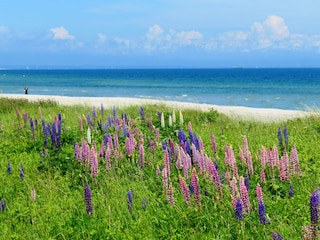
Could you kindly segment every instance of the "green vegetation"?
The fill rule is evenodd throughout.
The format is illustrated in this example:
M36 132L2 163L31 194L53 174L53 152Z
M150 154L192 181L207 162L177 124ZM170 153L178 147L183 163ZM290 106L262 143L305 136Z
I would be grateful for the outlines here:
M0 97L0 199L1 203L0 220L0 239L272 239L272 233L280 233L286 239L301 239L303 226L310 226L310 196L320 184L320 117L315 116L278 123L263 123L231 119L213 110L206 113L188 110L182 111L183 123L178 110L174 111L161 105L102 110L83 106L65 107L49 101L31 103L25 100L11 100ZM240 183L245 175L249 176L249 189L250 213L245 213ZM185 162L179 162L183 155L187 160L188 146L191 140L188 129L192 132L193 143L197 138L200 144L190 145L192 166L184 170ZM259 218L259 204L256 193L258 182L262 188L266 214ZM266 182L261 180L261 152L264 146L268 155L264 170ZM234 206L239 196L243 210L243 220L237 220ZM287 152L289 159L289 167L281 180L281 161ZM234 152L236 165L226 164L226 148ZM190 205L186 200L180 186L183 179L190 193ZM235 179L238 192L231 192L235 165L239 176ZM299 162L295 166L291 157L296 146ZM212 133L217 147L215 154L212 145ZM91 193L83 194L87 182ZM187 141L182 142L178 139L184 135ZM254 168L250 170L249 154ZM289 195L290 184L295 192ZM218 181L215 171L217 165L219 174ZM272 149L279 152L271 156ZM282 143L278 143L280 132ZM75 146L79 146L79 152L75 151Z

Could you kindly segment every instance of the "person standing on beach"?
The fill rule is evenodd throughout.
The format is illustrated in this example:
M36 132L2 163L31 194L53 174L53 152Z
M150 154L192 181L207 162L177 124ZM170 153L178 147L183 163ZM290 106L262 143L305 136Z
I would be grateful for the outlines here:
M24 87L24 90L25 94L28 94L28 87Z

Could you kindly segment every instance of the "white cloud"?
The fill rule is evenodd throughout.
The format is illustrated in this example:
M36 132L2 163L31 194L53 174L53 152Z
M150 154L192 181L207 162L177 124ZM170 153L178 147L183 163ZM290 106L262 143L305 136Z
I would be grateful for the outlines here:
M98 42L103 44L103 42L104 44L107 39L107 36L101 33L98 33Z
M69 33L65 28L61 26L62 27L53 28L49 30L53 33L53 38L57 40L73 40L75 37L74 36L69 34Z
M178 42L185 45L189 45L193 43L194 41L201 40L203 37L201 33L196 31L182 31L177 33L176 36Z

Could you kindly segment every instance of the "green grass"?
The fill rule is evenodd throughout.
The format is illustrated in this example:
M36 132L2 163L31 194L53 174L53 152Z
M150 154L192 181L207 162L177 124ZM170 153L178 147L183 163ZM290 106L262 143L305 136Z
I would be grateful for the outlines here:
M123 129L119 129L119 151L124 157L119 159L111 158L112 169L107 170L104 156L99 158L99 152L105 132L113 136L116 128L110 128L106 131L98 127L98 121L106 124L108 115L113 116L113 109L105 109L104 117L97 108L97 121L91 129L91 134L97 149L99 168L99 173L93 178L90 174L90 166L78 162L74 155L74 141L81 145L81 138L87 139L88 125L84 122L89 112L93 120L92 108L81 106L65 107L49 101L33 102L0 98L0 198L5 204L5 210L0 213L0 239L272 239L272 232L279 231L285 239L301 239L302 226L310 225L310 212L309 207L310 195L320 184L320 117L315 116L278 123L262 123L232 119L213 110L206 113L188 110L183 111L184 123L180 124L178 110L176 110L177 122L168 127L168 116L173 110L161 105L143 105L146 121L142 121L139 112L139 106L116 109L117 116L126 113L129 120L128 129L134 130L136 143L144 139L145 157L148 164L142 169L139 164L139 151L136 149L130 159L126 154L125 147L125 137L121 135ZM192 130L203 142L205 154L213 161L214 156L211 146L210 133L215 135L217 146L217 160L220 175L229 169L224 163L225 153L225 146L232 146L236 158L239 176L244 176L249 170L239 159L239 151L242 147L242 138L246 136L253 163L254 175L250 176L249 196L252 211L237 222L233 208L228 179L222 179L223 201L218 200L218 193L207 172L201 174L198 166L194 166L197 172L201 190L201 209L197 208L192 194L190 207L186 204L179 185L179 175L183 176L183 170L176 169L176 158L172 157L170 180L174 190L174 205L170 205L162 186L162 175L156 175L156 170L164 164L164 153L162 149L162 142L171 138L174 144L178 144L177 132L182 129L188 138L188 122L192 123ZM266 184L260 181L260 151L262 146L268 149L278 145L277 130L286 126L289 132L289 150L295 144L298 151L302 177L293 174L288 181L280 181L278 170L274 171L274 178L268 168ZM39 106L46 123L52 124L58 113L62 114L61 148L53 148L49 137L47 149L44 145L44 137L39 114ZM270 221L267 225L260 224L255 189L258 182L262 186L266 212ZM84 186L87 181L90 187L92 196L93 215L87 214L84 196ZM128 211L127 193L130 189L133 196L133 209L132 214ZM160 141L150 130L148 124L149 118L160 133ZM163 128L157 115L158 111L164 112L167 127ZM33 140L30 124L30 117L38 121ZM152 153L148 145L149 140L156 141L156 152ZM290 183L294 186L295 195L291 198L288 194ZM24 180L20 179L20 164L24 165L25 172ZM7 173L7 162L11 162L12 174ZM36 201L32 200L31 193L32 189L36 189ZM78 121L79 117L83 120L83 129L81 132ZM23 116L25 112L29 119L24 123ZM20 113L20 123L17 117L16 110ZM189 179L185 181L189 184L191 173L189 168ZM40 156L42 151L46 151L46 156ZM141 206L146 199L146 207ZM280 158L282 153L279 148Z

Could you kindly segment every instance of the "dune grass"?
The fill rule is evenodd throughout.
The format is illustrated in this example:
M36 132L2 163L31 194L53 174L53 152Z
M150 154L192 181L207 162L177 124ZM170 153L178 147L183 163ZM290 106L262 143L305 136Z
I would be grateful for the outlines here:
M315 116L278 123L264 123L231 119L213 110L207 113L188 110L181 111L183 122L179 111L160 105L149 105L115 109L101 109L83 106L65 107L49 101L31 102L24 100L0 98L0 196L1 206L0 219L1 239L277 239L273 234L280 234L285 239L301 239L304 226L320 226L312 221L310 214L310 197L320 184L320 118ZM281 179L279 161L287 153L289 158L293 148L297 148L301 177L298 169L288 169L287 179ZM242 211L242 220L237 219L234 203L239 198L244 211L240 182L242 178L247 180L246 187L250 204L249 212ZM269 152L276 147L279 159L275 166L268 160L265 167L266 181L261 180L261 150L263 146ZM238 177L235 178L238 191L234 196L231 190L234 168L226 164L226 147L232 148L235 157ZM184 171L178 161L182 151L190 156L192 164ZM259 204L256 194L258 183L262 188L265 214L259 215ZM85 142L87 147L88 160L76 158L74 145L78 145L81 152ZM248 150L252 158L253 172L249 170L249 163L240 156L245 151L244 138L248 143ZM45 123L56 130L54 143L50 134L45 144ZM181 178L186 183L190 197L189 205L181 189ZM133 140L133 152L128 154L129 134ZM196 153L207 159L203 165L195 158ZM200 148L196 143L188 154L188 143L200 142ZM213 177L215 171L209 167L212 162L218 173L218 180ZM216 153L212 149L212 133L215 139ZM90 190L90 196L84 194L86 183ZM295 192L289 194L290 184ZM118 134L118 147L114 140ZM187 141L181 142L183 133ZM61 133L55 128L61 126ZM280 132L282 143L278 142ZM109 150L110 158L105 156ZM219 195L219 183L222 196Z

